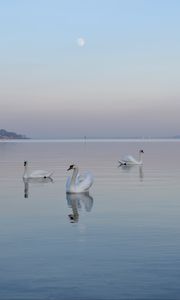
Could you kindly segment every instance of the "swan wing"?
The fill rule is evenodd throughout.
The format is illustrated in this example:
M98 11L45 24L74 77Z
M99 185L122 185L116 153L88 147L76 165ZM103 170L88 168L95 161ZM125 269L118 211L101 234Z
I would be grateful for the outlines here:
M44 177L50 177L53 173L53 172L42 170L38 170L34 171L31 173L29 177L33 178Z
M124 157L123 160L125 162L137 163L137 162L134 158L133 156L129 155L128 155Z
M82 175L77 176L76 184L77 188L80 192L84 192L88 191L91 186L92 186L93 182L93 175L89 172L86 173Z
M77 183L78 184L85 180L86 176L85 174L81 175L83 174L78 174L76 179Z
M130 155L126 155L125 157L124 155L123 161L133 161L135 159Z
M32 184L46 183L53 182L53 179L50 177L44 177L46 178L42 177L30 177L26 179L23 179L24 183L34 183Z

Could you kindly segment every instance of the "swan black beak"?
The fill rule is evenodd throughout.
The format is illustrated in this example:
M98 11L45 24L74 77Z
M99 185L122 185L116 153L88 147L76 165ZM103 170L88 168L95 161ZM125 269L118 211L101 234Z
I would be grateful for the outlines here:
M68 171L72 169L73 169L74 165L70 165L68 169L66 170Z

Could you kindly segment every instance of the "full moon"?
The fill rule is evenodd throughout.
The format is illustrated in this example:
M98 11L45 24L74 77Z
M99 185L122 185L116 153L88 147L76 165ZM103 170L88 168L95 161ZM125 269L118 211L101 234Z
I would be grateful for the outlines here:
M77 44L79 47L83 47L85 44L85 39L81 37L77 39Z

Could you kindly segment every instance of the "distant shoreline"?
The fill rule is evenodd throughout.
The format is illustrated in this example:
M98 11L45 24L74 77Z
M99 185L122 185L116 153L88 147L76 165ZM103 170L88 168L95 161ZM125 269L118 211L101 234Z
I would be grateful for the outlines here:
M69 141L70 140L78 141L79 140L85 141L98 140L180 140L180 135L176 135L169 137L157 137L145 136L125 137L97 137L89 136L89 137L85 135L80 137L70 137L50 138L30 138L23 134L19 134L15 132L8 131L4 129L0 129L0 141L4 141L23 140L65 140Z
M24 139L22 140L26 139L30 139L28 138L24 135L15 133L15 132L8 131L4 129L0 129L0 140L8 140L21 139L19 140Z
M24 137L20 138L16 138L12 137L13 138L9 137L0 137L0 140L28 140L31 138Z
M81 138L68 138L52 139L30 138L17 138L19 139L12 138L4 139L6 138L1 139L0 137L0 142L32 142L36 143L41 142L81 142L85 143L92 142L166 142L170 141L179 142L180 140L180 138L85 138L87 139Z

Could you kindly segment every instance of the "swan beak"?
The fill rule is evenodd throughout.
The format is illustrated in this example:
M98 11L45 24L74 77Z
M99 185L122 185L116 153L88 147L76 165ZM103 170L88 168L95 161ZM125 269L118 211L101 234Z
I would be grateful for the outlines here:
M68 171L74 168L71 166L66 170Z
M72 169L73 169L74 165L70 165L68 169L66 170L68 171Z

